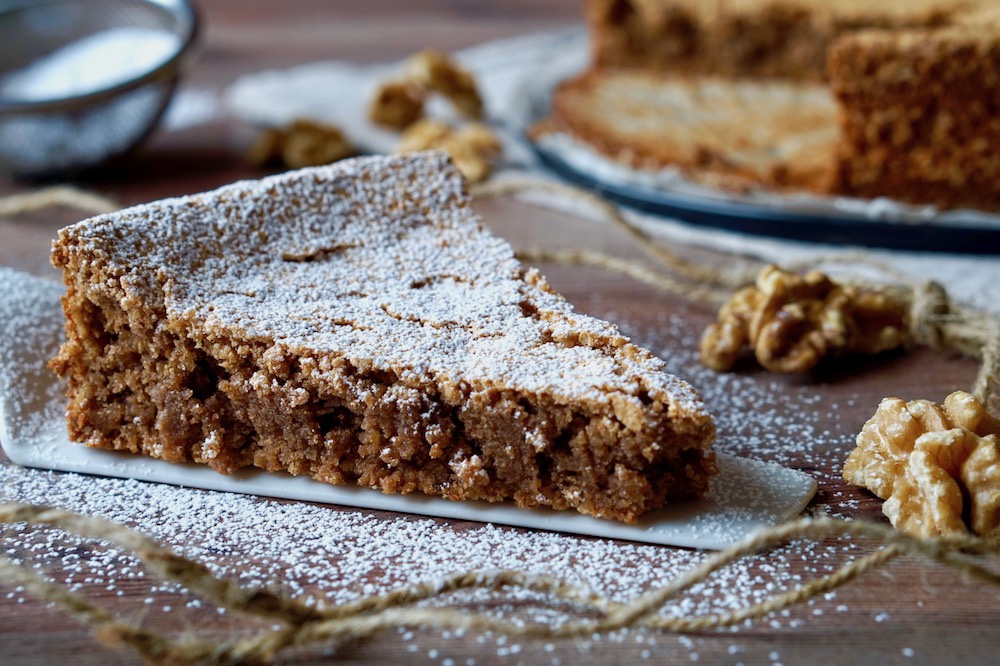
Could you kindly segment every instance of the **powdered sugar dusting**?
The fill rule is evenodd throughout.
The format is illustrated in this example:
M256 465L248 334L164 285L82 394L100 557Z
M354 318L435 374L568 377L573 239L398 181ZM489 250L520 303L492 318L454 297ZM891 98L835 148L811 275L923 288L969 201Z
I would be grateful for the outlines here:
M37 432L43 429L42 425L64 418L64 387L52 381L52 374L39 359L53 357L63 336L64 319L59 309L38 306L57 302L63 291L61 286L0 266L0 282L5 292L0 302L0 340L32 340L36 344L29 346L0 343L0 414L1 438L6 443L10 439L5 427L13 422L15 426L28 431Z
M338 603L389 590L409 582L438 579L461 570L519 569L534 574L555 575L623 602L703 561L701 552L488 526L452 530L435 520L387 516L300 503L291 503L138 482L40 471L0 466L0 499L53 505L127 524L206 564L218 574L238 577L248 584L279 585L294 596L320 603ZM692 599L677 602L664 612L678 616L720 607L733 609L795 584L791 560L808 550L817 572L828 572L843 560L841 549L796 544L740 563L721 579L700 586ZM110 582L131 579L140 567L129 557L100 557L84 562L67 555L53 564L72 585L82 584L82 577L97 572ZM57 543L76 542L49 530L24 530L12 538L21 547L48 542L42 551L55 553ZM565 620L564 614L548 611L533 619L554 622ZM769 589L756 589L755 576L770 582ZM538 595L515 593L515 598L528 599ZM471 600L486 598L477 592Z
M376 509L645 542L703 548L720 548L739 540L759 527L776 524L800 512L816 489L811 476L772 464L727 456L718 456L719 474L712 479L708 493L702 500L675 504L646 514L635 526L595 519L570 512L534 511L503 504L386 495L367 489L352 489L275 474L223 476L201 465L176 465L139 456L121 455L88 449L70 441L63 416L66 397L56 393L56 376L44 371L45 362L55 354L62 337L58 287L28 275L7 271L0 299L0 312L7 312L5 333L11 341L0 354L0 386L9 389L0 395L0 429L4 451L16 463L37 468L88 473L283 498ZM452 468L464 474L486 474L478 455L451 463ZM197 445L204 460L219 455L223 443L212 433ZM392 455L392 448L386 447L382 455ZM538 437L540 447L548 445L542 437Z
M470 207L464 183L442 153L364 159L231 186L210 193L155 203L87 221L63 231L60 239L70 252L106 258L129 299L163 303L169 319L190 321L222 336L275 346L274 355L338 357L357 367L391 372L412 387L424 382L472 383L552 394L559 404L581 399L606 404L614 392L641 408L643 395L675 405L679 413L701 414L700 400L687 384L664 373L662 361L625 343L614 326L577 313L536 274L522 269L508 244L484 230Z
M338 603L390 590L406 583L437 579L461 570L515 569L563 578L620 601L630 600L705 561L702 552L483 525L473 525L280 501L139 482L0 466L0 500L51 504L84 514L101 516L137 528L187 556L203 561L216 574L235 577L247 585L269 585L310 603ZM683 317L666 315L654 331L621 321L629 331L663 353L670 369L694 378L720 416L720 448L733 452L748 446L737 434L739 428L758 433L756 455L789 462L801 454L824 457L824 448L843 449L844 435L816 432L814 416L806 409L795 423L776 418L780 405L766 396L778 393L767 378L740 376L725 381L697 365L693 328ZM15 526L6 531L4 548L10 556L78 590L99 587L110 595L128 593L145 615L169 614L185 624L193 614L218 612L187 595L184 589L147 577L137 560L106 545L91 546L60 531ZM826 574L864 553L848 539L819 544L799 542L741 561L661 611L675 617L736 609L797 586L809 577ZM573 610L531 592L507 591L500 594L471 591L433 602L484 606L497 616L553 624L563 623ZM642 630L628 630L573 643L573 650L598 653L607 644L635 643L635 658L649 659L685 649L695 659L703 640ZM734 634L731 654L739 654L759 630L794 629L852 609L831 592L802 608L775 613L747 635ZM501 656L516 656L523 644L489 633L462 638L461 632L433 632L435 655L426 657L442 664L473 645ZM427 631L405 629L383 640L408 642L407 650L420 651ZM525 642L523 649L543 655L556 650L552 643ZM820 394L816 389L803 388L797 398L816 406ZM6 590L11 603L24 598L22 590ZM876 620L871 623L893 621L888 614Z

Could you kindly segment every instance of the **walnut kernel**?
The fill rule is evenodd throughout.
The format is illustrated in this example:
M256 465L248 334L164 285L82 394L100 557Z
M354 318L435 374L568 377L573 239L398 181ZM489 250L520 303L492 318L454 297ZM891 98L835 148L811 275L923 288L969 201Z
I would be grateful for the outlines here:
M845 462L843 476L850 483L865 487L884 500L883 511L897 529L917 536L930 537L958 536L972 533L990 538L1000 537L1000 421L990 416L976 398L966 392L954 392L941 405L921 400L905 403L897 398L886 398L858 436L856 447Z
M461 67L446 53L434 50L423 50L409 57L404 66L408 79L426 90L437 92L443 95L461 112L466 116L473 119L481 119L483 115L483 104L474 78L471 73Z
M404 131L396 148L396 152L411 152L425 150L439 146L442 140L454 132L450 125L442 121L425 118L416 122Z
M479 182L486 179L491 175L494 161L503 149L501 143L488 127L479 123L472 123L456 129L443 122L429 119L422 119L414 124L403 133L397 152L406 152L430 149L440 149L449 153L461 173L471 182Z
M404 129L415 122L422 116L425 97L425 91L419 86L407 81L389 81L381 84L378 88L368 108L368 116L371 121L394 129Z
M877 353L904 345L909 341L907 304L885 293L853 286L842 286L816 270L803 276L769 265L761 270L754 285L738 291L720 310L717 321L707 328L700 341L701 360L705 365L718 371L727 371L733 366L743 349L748 346L752 348L759 363L766 369L776 372L802 372L811 369L825 356L849 353Z
M340 130L334 126L306 119L297 119L285 128L270 128L264 131L248 152L248 160L255 165L262 166L278 161L292 169L328 164L355 155L356 151Z

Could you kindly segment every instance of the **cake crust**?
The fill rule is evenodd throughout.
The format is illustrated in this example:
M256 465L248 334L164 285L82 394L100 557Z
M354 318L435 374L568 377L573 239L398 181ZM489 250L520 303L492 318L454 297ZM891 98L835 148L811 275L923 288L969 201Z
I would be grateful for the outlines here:
M849 195L865 197L885 196L911 202L933 204L943 208L972 207L987 210L1000 210L1000 159L994 147L1000 144L1000 30L988 23L988 14L983 16L985 30L966 26L930 31L862 31L842 38L830 52L829 69L832 87L841 107L836 190Z
M538 125L535 135L561 130L625 165L643 168L673 167L694 181L728 190L788 189L867 198L888 197L904 203L1000 211L1000 161L992 150L998 135L996 111L1000 94L1000 9L986 0L837 0L588 0L585 10L592 49L591 72L557 89L551 117ZM794 109L777 98L757 95L760 105L751 111L739 96L745 88L822 85L827 82L835 102L826 127L804 133ZM707 142L683 113L664 113L662 93L713 85L729 88L729 96L696 109L703 115L717 114L730 123ZM629 118L600 99L629 98L614 81L635 80L645 76L644 88L648 117L660 120L649 133L622 131L625 119L635 125L636 111ZM805 148L784 158L789 144Z
M566 133L586 143L608 157L637 168L654 169L673 167L694 181L729 190L745 190L757 187L828 190L833 179L833 164L837 141L837 112L832 96L824 86L810 83L728 79L716 77L664 77L645 71L596 69L561 84L553 94L551 119L533 131L536 138L553 131Z
M904 2L859 0L587 0L585 15L590 30L594 67L635 68L670 73L823 81L828 48L841 36L860 29L906 29L939 27L978 4L978 0L908 0Z
M90 446L129 451L172 461L195 461L225 473L247 466L306 475L331 483L354 483L392 493L418 491L454 499L513 500L522 507L547 506L630 522L664 502L701 496L715 470L712 421L692 387L664 371L663 362L626 340L613 325L578 314L535 271L519 265L507 243L487 232L471 209L464 181L442 152L389 157L361 158L138 207L85 221L61 231L51 258L66 280L67 341L50 366L68 381L70 436Z

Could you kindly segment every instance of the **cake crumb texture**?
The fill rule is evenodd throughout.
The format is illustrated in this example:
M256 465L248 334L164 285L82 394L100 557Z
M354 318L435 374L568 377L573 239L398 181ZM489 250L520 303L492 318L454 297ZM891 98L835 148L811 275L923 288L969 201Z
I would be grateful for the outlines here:
M911 204L1000 211L1000 159L994 150L1000 130L1000 7L992 0L679 0L588 0L585 5L592 55L589 73L561 84L555 92L552 117L535 129L536 134L562 131L610 158L639 169L674 167L693 180L726 190L787 189L870 199L884 197ZM636 118L594 103L621 93L622 82L628 82L629 96L642 97L648 110L645 120L656 127L650 137L622 130L625 123ZM665 113L664 97L677 97L678 91L710 87L730 90L716 100L690 94L684 106L717 125L728 122L726 131L691 124L685 114ZM787 102L783 89L808 90L828 86L831 103L822 118L813 113L812 92ZM688 156L692 147L700 150L697 161Z
M68 380L70 436L93 447L130 451L172 461L195 461L225 473L249 466L399 493L418 491L453 499L513 500L521 507L547 506L630 522L669 501L702 496L716 465L710 447L715 427L695 390L664 370L664 362L626 340L612 324L578 314L533 270L519 265L508 243L490 234L472 211L465 183L443 152L357 159L225 187L205 194L166 200L95 218L62 230L53 248L52 263L65 272L67 341L50 366Z
M563 82L553 94L550 122L535 129L535 137L554 131L576 136L609 158L642 169L676 168L692 180L731 190L751 189L763 185L776 189L804 188L822 191L830 188L838 137L838 112L829 89L818 83L751 79L734 80L717 77L663 77L647 71L623 69L592 69L573 79Z
M932 203L944 208L966 206L995 211L1000 205L1000 156L995 149L1000 142L1000 31L995 27L980 30L964 26L930 31L863 31L841 38L830 52L829 69L832 88L841 107L837 189L846 194L865 197L886 196L906 201Z

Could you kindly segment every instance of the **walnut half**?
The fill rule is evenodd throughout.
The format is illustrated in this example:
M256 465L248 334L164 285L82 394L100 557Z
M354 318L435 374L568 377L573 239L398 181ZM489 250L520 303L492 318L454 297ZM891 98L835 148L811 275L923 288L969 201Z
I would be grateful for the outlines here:
M423 117L425 101L432 92L445 97L464 117L474 120L481 120L484 114L483 101L473 74L460 66L455 59L445 52L427 49L413 54L404 62L404 74L400 80L381 82L368 106L368 117L374 123L398 130L406 129Z
M465 116L476 121L483 118L483 102L473 75L461 66L448 53L427 49L419 52L409 57L404 65L408 79L425 90L437 92L444 96Z
M1000 421L988 414L982 404L972 395L960 391L950 394L941 406L929 401L918 400L907 403L897 398L885 398L858 436L856 445L844 465L843 476L850 483L865 487L884 500L883 511L898 530L922 537L942 537L974 534L992 539L1000 538Z
M395 129L401 130L413 124L422 116L426 92L420 87L407 80L382 82L377 89L375 95L369 104L368 115L373 122Z
M459 128L454 128L444 122L428 119L422 119L405 130L396 149L397 152L407 152L431 149L440 149L449 153L461 173L471 182L481 182L491 176L494 160L501 154L502 146L499 140L489 127L480 123L470 123Z
M270 128L264 131L248 152L248 159L253 165L264 166L279 162L292 169L329 164L356 155L356 151L338 127L300 117L284 128Z
M699 342L702 364L718 371L727 371L732 367L745 347L752 348L759 363L766 369L776 372L803 372L813 368L824 356L848 353L876 353L902 346L908 342L908 305L903 301L880 291L838 284L817 270L802 276L768 264L758 275L754 285L738 291L720 310L717 321L707 328Z

